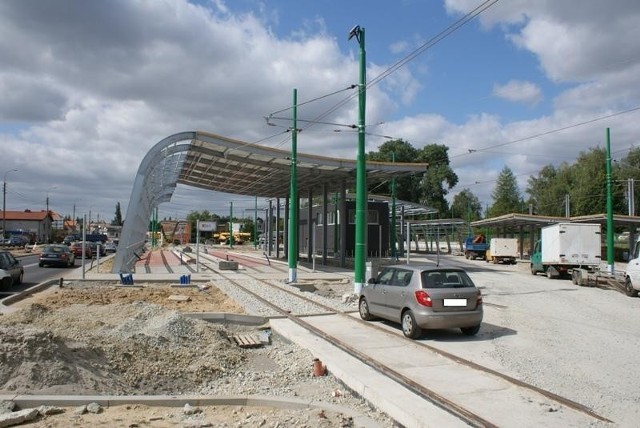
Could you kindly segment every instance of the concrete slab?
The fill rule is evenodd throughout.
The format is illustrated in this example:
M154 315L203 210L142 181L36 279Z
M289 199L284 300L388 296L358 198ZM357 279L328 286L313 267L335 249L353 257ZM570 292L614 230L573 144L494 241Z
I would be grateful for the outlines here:
M348 344L357 344L359 352L409 378L466 409L499 426L537 427L546 426L580 427L592 424L594 419L580 412L551 401L537 392L517 387L502 378L475 370L439 355L404 338L401 334L373 330L342 315L304 318L310 324ZM270 320L274 331L308 349L325 363L328 369L358 393L405 426L451 426L462 421L436 407L423 398L397 384L345 352L321 339L289 320ZM442 423L435 423L435 418L443 418Z
M401 387L394 381L380 374L372 368L309 332L288 319L271 319L271 325L273 330L284 337L311 351L314 355L322 360L330 373L340 379L351 389L385 413L404 426L411 427L443 426L450 427L467 427L465 423L456 417L442 410L421 397Z

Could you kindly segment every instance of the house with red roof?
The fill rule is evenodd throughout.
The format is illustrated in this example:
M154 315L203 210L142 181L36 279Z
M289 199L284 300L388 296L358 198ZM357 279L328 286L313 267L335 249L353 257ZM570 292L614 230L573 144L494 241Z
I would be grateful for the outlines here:
M27 210L21 211L0 211L0 229L6 224L6 231L5 235L9 236L14 235L23 235L28 237L31 242L50 242L53 230L58 225L62 225L63 219L60 215L50 210L48 212L44 210L36 211Z

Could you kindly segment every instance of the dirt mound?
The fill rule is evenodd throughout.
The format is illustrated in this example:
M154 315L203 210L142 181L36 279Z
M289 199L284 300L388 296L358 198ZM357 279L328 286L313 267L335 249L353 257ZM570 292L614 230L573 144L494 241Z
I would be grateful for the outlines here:
M227 332L223 327L185 317L179 313L157 305L138 301L132 304L87 305L77 304L53 310L39 304L33 304L4 317L0 330L1 339L0 346L0 392L90 394L160 394L193 393L203 384L216 378L221 373L241 363L244 359L242 352L227 339Z

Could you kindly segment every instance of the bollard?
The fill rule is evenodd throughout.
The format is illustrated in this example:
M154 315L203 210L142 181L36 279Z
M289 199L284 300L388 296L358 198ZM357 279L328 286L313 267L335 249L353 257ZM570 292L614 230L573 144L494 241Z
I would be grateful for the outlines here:
M62 277L59 279L59 287L62 288L63 288L63 281L64 281Z
M314 377L325 376L326 374L326 367L318 358L314 358L313 361L313 375Z

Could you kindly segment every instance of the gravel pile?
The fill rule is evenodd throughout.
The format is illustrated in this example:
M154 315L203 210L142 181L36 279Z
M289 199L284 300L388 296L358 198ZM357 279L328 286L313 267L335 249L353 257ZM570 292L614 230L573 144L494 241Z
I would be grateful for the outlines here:
M332 308L337 311L345 312L357 310L357 303L354 299L345 297L351 295L353 286L347 281L333 281L322 284L305 283L289 284L282 281L270 280L270 284ZM248 279L237 282L250 291L295 315L308 315L326 312L326 310L312 303L292 297L288 292L275 290L271 287L267 287L260 281ZM226 280L215 280L215 286L235 301L241 302L248 313L266 317L281 316L281 314Z
M312 401L344 406L379 422L381 426L395 426L385 415L375 411L331 376L312 377L313 354L273 335L271 345L253 349L240 348L229 339L231 335L244 331L191 318L157 304L140 301L125 303L113 293L122 292L112 287L100 287L100 299L107 304L79 303L62 306L60 302L69 303L75 290L81 303L90 289L86 283L74 290L72 285L49 299L55 307L47 307L47 299L26 305L20 310L0 317L0 394L21 393L29 394L126 395L258 395L302 398ZM353 426L353 421L343 415L327 413L318 418L317 412L277 412L266 410L270 416L261 426ZM245 295L230 296L246 306L247 312L254 313ZM229 426L256 426L243 421L235 421L232 413ZM260 420L260 412L247 412ZM334 304L341 305L337 292ZM259 283L251 281L251 287L258 287Z

